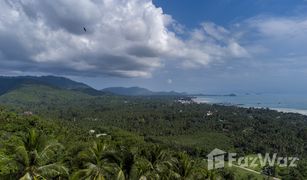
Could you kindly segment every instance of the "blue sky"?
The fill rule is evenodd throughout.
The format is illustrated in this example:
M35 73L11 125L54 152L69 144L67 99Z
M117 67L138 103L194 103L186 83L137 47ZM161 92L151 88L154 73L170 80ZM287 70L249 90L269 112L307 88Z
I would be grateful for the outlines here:
M190 92L217 93L246 92L303 93L307 90L306 78L307 74L307 0L301 0L159 0L82 0L78 1L70 0L64 0L44 1L35 0L31 1L0 1L1 14L0 19L0 75L54 75L65 76L88 84L98 89L114 86L140 86L155 90L172 90ZM88 32L82 31L85 26Z
M276 16L287 16L298 15L304 12L303 6L306 6L306 1L302 0L204 0L182 0L178 1L174 0L154 0L154 2L157 6L162 7L165 13L172 15L175 19L189 28L193 28L201 23L205 21L209 21L214 22L217 24L226 26L246 19L261 14Z
M296 41L289 43L286 38L283 42L282 38L280 41L283 45L272 43L269 48L276 49L276 51L255 57L255 59L249 60L248 65L240 63L233 64L233 69L229 71L226 63L217 69L214 68L201 70L197 72L192 72L186 73L177 80L191 76L186 80L190 86L196 85L195 91L202 91L202 86L204 91L215 92L229 92L233 91L238 92L278 92L301 93L306 91L306 63L307 59L305 50L304 45L306 41L302 40L302 42ZM164 12L171 15L177 21L188 29L192 29L199 26L203 22L211 22L227 28L231 27L237 23L241 23L249 19L259 17L268 18L281 18L293 20L297 18L306 23L307 7L307 1L303 0L218 0L196 0L192 1L186 0L177 1L171 0L153 0L157 6L162 7ZM292 61L290 65L282 63L278 54L283 56L283 52L287 52L291 48L294 60L288 60ZM243 40L246 41L254 41L254 34L251 34ZM258 64L262 67L250 66L250 64ZM179 88L185 88L184 84ZM299 54L296 59L296 52ZM307 35L303 35L303 40ZM294 29L300 27L291 27Z

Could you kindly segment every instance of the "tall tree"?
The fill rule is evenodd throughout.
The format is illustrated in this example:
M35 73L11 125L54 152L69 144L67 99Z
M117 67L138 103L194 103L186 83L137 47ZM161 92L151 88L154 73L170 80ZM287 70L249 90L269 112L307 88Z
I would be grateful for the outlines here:
M55 141L47 140L42 136L34 129L30 129L28 134L23 140L22 144L16 147L15 157L15 161L17 162L19 169L20 180L44 179L57 178L64 177L68 177L69 173L67 168L61 164L58 153L62 151L64 148L61 144Z
M81 152L80 151L79 157L80 159L83 163L83 169L79 170L75 172L71 179L74 180L84 179L85 180L89 179L91 180L95 180L114 179L123 180L126 178L125 177L119 166L114 162L114 157L117 153L106 143L96 142L94 142L92 146L86 150Z

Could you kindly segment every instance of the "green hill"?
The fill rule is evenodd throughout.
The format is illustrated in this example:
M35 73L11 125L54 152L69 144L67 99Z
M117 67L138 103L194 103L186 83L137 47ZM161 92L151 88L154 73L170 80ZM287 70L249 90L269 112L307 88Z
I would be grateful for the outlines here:
M43 106L49 104L49 105L54 104L62 104L67 103L74 100L91 98L93 96L77 91L69 90L52 87L44 85L37 85L27 84L21 86L16 89L9 92L1 96L0 97L0 103L8 105L25 107L23 106Z
M106 94L93 88L83 83L77 82L64 77L48 76L39 76L41 77L33 76L26 76L10 77L6 77L2 76L1 78L0 76L0 95L2 95L11 91L13 91L20 88L24 86L32 85L47 86L55 88L67 90L71 90L83 92L87 94L94 95L102 95Z

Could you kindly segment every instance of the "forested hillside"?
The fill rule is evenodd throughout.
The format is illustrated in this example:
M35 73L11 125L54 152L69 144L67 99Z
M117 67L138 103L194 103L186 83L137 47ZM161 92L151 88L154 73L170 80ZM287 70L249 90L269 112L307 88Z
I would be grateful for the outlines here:
M207 171L205 162L200 158L189 156L186 152L182 152L154 143L146 142L143 137L117 128L109 128L102 126L91 129L91 125L81 126L68 122L53 120L55 121L47 121L35 116L22 116L8 112L1 107L0 114L0 144L1 148L0 153L0 179L71 179L75 180L84 179L116 179L120 180L129 179L190 179L225 178L229 177L234 178L236 175L231 171L226 169L218 171Z
M106 95L102 96L93 96L80 92L52 88L44 86L34 87L26 86L15 91L6 94L0 97L0 102L9 109L20 114L31 112L32 116L19 116L2 111L3 130L1 131L3 139L10 141L11 137L21 143L20 139L27 137L28 130L35 128L35 132L57 139L66 149L65 153L61 153L61 164L66 168L65 177L79 176L84 176L85 170L77 173L79 169L90 168L80 159L76 159L79 153L85 149L90 148L93 142L100 143L110 143L111 150L121 154L122 148L127 149L133 154L133 160L142 159L141 165L149 168L148 172L143 170L139 172L138 177L161 177L165 175L170 176L175 175L177 179L181 176L173 172L160 172L154 167L159 165L154 163L150 165L147 158L144 163L140 153L150 154L157 148L170 156L166 158L174 159L177 164L182 156L191 160L197 169L197 176L201 179L218 176L222 177L231 176L236 178L251 175L228 168L213 172L206 170L205 159L207 154L216 147L229 152L235 152L243 156L247 156L259 153L277 153L282 156L296 156L300 158L298 168L276 168L268 174L275 177L305 179L307 170L306 161L307 153L307 117L302 115L289 113L281 113L267 109L241 108L230 106L188 103L179 102L180 97L131 97ZM111 163L112 173L102 171L104 176L115 178L116 173L120 172L117 166L122 166L123 161L103 160ZM11 144L5 144L6 148L12 148L2 153L12 160L16 159L13 152L16 141ZM163 168L174 171L180 165L172 163ZM189 175L191 179L197 179L194 175ZM67 163L66 157L74 162ZM71 149L76 154L69 155ZM41 120L36 115L48 120ZM149 148L142 151L143 146ZM93 135L88 134L92 130ZM99 145L102 149L105 145ZM99 139L95 137L100 134ZM204 171L199 172L200 168Z
M24 76L12 77L0 76L0 95L14 91L24 87L25 86L47 86L51 88L55 88L65 90L72 90L81 92L92 95L101 95L106 94L93 88L83 83L78 82L71 80L67 78L54 76ZM32 88L35 89L35 87Z

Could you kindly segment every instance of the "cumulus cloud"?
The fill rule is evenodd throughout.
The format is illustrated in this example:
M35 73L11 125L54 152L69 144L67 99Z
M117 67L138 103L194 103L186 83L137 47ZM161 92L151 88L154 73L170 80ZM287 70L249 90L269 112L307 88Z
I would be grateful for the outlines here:
M200 28L195 29L190 32L184 32L184 28L173 20L171 16L164 14L162 9L155 6L151 0L60 0L2 0L0 4L0 61L2 68L10 71L41 72L59 74L92 76L107 75L129 77L150 77L155 69L163 67L166 60L173 60L183 67L194 68L204 67L213 62L227 60L225 59L247 57L248 53L237 41L228 30L212 23L203 23ZM178 34L188 33L188 38L180 38ZM87 31L82 31L85 26Z
M189 32L188 32L188 38L180 41L174 51L172 55L178 59L181 59L183 67L188 68L201 68L209 65L210 64L219 63L234 59L248 58L249 54L247 50L239 44L239 40L236 38L234 33L226 29L211 22L203 22L199 28L196 28Z

